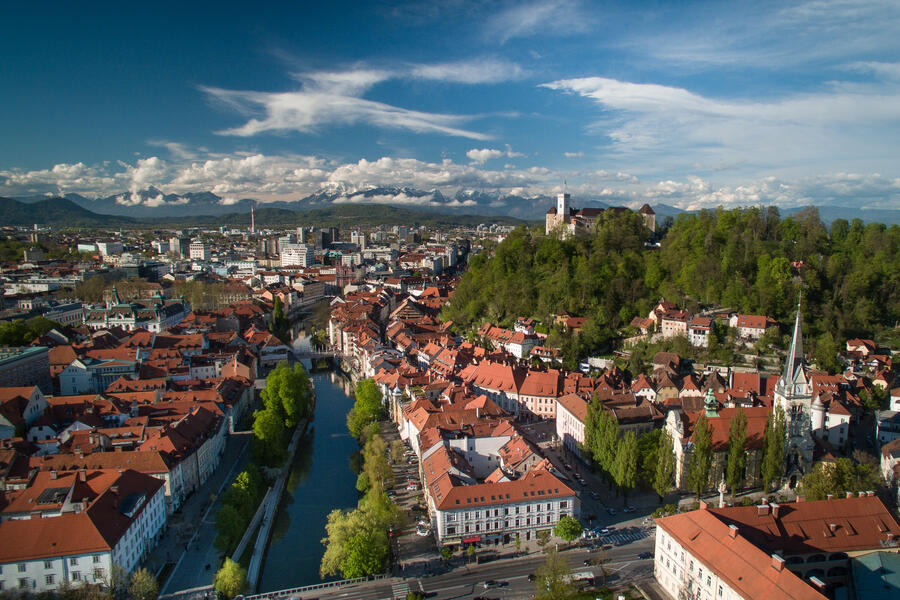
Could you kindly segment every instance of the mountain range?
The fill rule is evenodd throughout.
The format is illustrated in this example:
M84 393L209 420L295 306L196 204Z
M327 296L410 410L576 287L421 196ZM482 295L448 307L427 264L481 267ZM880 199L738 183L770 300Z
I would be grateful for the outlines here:
M199 215L218 216L233 213L249 212L252 206L296 211L342 205L375 204L405 207L418 210L461 213L490 216L506 216L526 220L542 220L548 208L555 205L555 198L543 195L528 196L471 190L460 190L451 196L436 189L427 191L404 187L371 187L359 190L333 186L321 189L299 200L260 203L252 199L227 200L211 192L195 192L183 194L167 194L152 186L144 190L119 193L103 197L90 197L70 192L63 197L77 205L94 213L132 218L191 217ZM607 207L606 203L594 198L576 198L573 203L578 206ZM681 210L657 204L658 219L677 215ZM16 197L20 202L31 203L47 200L45 196Z

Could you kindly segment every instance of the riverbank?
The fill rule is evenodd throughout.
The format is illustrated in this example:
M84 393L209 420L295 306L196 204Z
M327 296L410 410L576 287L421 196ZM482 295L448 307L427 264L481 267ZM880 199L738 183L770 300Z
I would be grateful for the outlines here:
M319 541L326 536L325 527L328 513L335 509L353 509L357 505L356 475L350 468L350 456L359 449L355 440L346 430L346 415L354 403L344 389L348 382L340 375L331 372L312 374L316 392L315 424L302 439L288 473L280 507L273 519L271 536L257 587L262 592L284 589L320 583L319 567L325 547Z

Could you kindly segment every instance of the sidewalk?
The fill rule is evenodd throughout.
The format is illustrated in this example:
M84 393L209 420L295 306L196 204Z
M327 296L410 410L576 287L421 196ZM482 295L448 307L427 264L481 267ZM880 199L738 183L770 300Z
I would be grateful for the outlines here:
M168 517L167 528L160 541L142 565L158 577L161 593L187 588L194 585L180 585L181 581L202 579L201 585L211 582L214 570L218 565L218 554L213 545L215 534L214 519L221 493L247 462L247 449L250 436L237 434L228 437L224 453L219 465L210 478L186 500L180 509ZM172 567L168 573L169 585L160 576L168 563ZM205 564L210 564L210 571L206 571Z

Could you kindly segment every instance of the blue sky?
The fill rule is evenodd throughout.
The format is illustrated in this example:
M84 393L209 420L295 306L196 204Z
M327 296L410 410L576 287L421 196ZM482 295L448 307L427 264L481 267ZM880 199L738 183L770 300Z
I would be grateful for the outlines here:
M825 0L761 3L706 2L446 2L161 3L157 6L126 4L17 3L5 9L6 31L0 42L0 195L77 192L92 197L155 186L170 193L212 190L226 199L295 200L325 186L351 190L376 185L397 185L451 192L469 189L525 194L556 193L565 179L573 196L615 203L665 203L683 207L776 204L787 207L808 204L900 208L900 3L892 1Z

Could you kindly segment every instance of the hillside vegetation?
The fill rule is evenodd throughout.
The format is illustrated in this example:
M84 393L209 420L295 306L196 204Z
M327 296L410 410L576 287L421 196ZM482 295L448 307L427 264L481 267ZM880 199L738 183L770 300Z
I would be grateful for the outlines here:
M561 311L589 318L581 335L570 338L551 331L551 341L561 344L568 355L601 351L634 316L645 316L661 296L693 311L709 306L727 307L746 313L767 315L789 324L802 290L804 327L809 345L827 355L848 337L888 335L900 318L900 226L838 219L827 230L815 208L807 208L792 217L781 218L777 208L721 209L680 215L662 239L660 248L645 247L648 232L634 213L602 215L595 236L562 240L520 227L497 247L492 255L474 256L443 316L466 328L487 320L509 326L517 316L532 316L549 325L552 315Z

